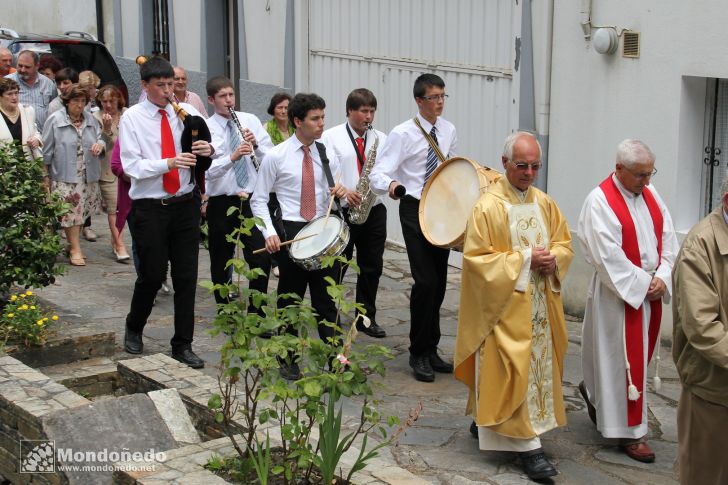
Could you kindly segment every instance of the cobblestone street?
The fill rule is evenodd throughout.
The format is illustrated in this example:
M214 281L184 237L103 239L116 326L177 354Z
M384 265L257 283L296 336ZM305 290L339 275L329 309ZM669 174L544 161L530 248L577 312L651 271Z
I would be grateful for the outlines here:
M420 401L423 407L420 418L401 440L399 447L383 451L385 455L427 482L458 485L477 483L502 484L529 483L508 453L481 452L468 430L471 419L463 415L467 396L466 388L450 375L438 374L435 383L422 383L414 379L408 364L409 298L411 279L408 260L404 249L388 245L378 299L378 323L387 331L388 337L376 342L392 348L396 357L387 365L387 375L379 395L382 413L403 417ZM569 318L569 345L564 374L564 387L568 425L542 437L547 456L555 462L559 473L553 482L560 484L676 484L674 468L677 451L676 409L680 386L669 352L669 345L662 345L661 358L662 390L658 393L650 392L648 398L650 413L650 442L657 455L655 464L641 464L620 453L614 443L601 438L589 420L577 387L581 379L580 348L581 321ZM129 307L135 276L133 265L120 264L113 259L105 214L94 217L93 227L100 236L97 242L81 241L88 267L67 267L67 273L51 286L37 291L38 295L55 307L63 321L98 326L99 330L115 332L117 345L114 359L126 359L132 357L122 351L124 320ZM220 339L211 337L208 332L215 310L214 299L200 287L196 299L196 329L193 349L207 362L204 372L215 377ZM170 353L169 343L173 330L173 295L160 295L144 333L145 355L161 352ZM448 288L441 314L442 339L440 349L442 355L452 360L457 320L460 278L459 269L450 267L448 278ZM201 248L199 259L199 280L209 279L209 260L207 251ZM347 277L348 287L353 288L353 278L350 271ZM127 246L131 252L129 235L125 232ZM277 278L271 277L271 288L277 284Z

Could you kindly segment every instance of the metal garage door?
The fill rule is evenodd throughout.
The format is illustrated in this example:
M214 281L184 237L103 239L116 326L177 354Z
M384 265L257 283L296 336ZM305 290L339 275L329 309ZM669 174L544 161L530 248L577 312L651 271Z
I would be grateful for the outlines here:
M443 116L457 126L459 143L458 154L475 160L484 165L499 167L503 139L517 122L518 102L513 70L515 37L520 34L520 7L512 0L428 0L373 0L365 2L346 0L310 0L308 7L307 89L323 96L327 103L327 127L345 121L345 98L352 89L366 87L374 91L379 103L375 125L385 132L417 112L411 91L414 80L422 72L433 72L444 78L449 96ZM403 242L395 204L390 201L388 229L390 240Z

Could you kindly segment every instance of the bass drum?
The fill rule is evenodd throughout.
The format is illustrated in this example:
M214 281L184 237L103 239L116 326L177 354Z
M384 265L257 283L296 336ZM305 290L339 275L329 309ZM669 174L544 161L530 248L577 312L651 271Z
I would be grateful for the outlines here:
M316 270L322 268L322 260L324 256L339 256L344 252L350 237L348 225L341 218L331 215L329 217L323 216L312 220L307 224L296 234L295 239L307 237L291 244L289 252L291 259L305 270Z
M434 246L462 251L466 225L474 206L482 194L486 192L490 184L502 176L498 171L481 165L469 159L461 157L454 157L447 160L439 166L428 180L423 190L419 206L419 223L425 237Z

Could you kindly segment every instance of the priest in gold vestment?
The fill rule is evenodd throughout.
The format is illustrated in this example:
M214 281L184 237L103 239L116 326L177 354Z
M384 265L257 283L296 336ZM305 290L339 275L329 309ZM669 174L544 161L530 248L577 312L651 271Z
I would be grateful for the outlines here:
M568 339L559 289L573 256L570 233L566 221L553 199L532 185L541 166L541 148L535 136L525 132L517 132L507 137L502 158L506 175L490 186L475 206L467 226L464 246L460 309L455 355L455 376L470 388L467 411L475 420L471 432L478 437L481 449L518 452L522 466L529 478L537 480L556 475L556 470L545 456L538 436L566 422L561 382Z

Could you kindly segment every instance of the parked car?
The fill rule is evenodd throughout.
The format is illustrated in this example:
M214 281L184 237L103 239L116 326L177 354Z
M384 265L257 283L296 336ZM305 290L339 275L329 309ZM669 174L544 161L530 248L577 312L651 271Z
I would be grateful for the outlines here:
M128 90L114 59L104 44L100 42L91 34L77 31L69 31L61 35L19 33L7 28L0 27L0 46L9 48L16 59L19 52L23 50L31 50L38 52L40 56L51 54L60 60L65 67L70 67L78 71L90 70L97 74L101 80L101 85L110 84L116 85L123 93L128 103Z

